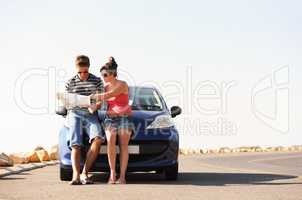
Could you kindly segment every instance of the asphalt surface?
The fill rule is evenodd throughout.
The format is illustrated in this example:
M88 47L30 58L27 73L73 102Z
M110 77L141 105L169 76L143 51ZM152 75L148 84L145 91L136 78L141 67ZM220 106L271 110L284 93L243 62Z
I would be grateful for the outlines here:
M59 200L72 199L132 199L178 199L185 200L189 199L224 200L247 199L256 200L302 200L302 152L288 153L283 153L248 153L217 155L202 155L180 156L180 169L178 181L165 181L163 175L159 175L151 173L134 173L128 174L128 185L106 185L108 174L92 174L96 184L83 186L70 186L65 182L59 181L58 174L58 166L51 166L27 172L17 175L8 176L0 179L0 200L20 199L24 200L28 199L32 200L53 199Z

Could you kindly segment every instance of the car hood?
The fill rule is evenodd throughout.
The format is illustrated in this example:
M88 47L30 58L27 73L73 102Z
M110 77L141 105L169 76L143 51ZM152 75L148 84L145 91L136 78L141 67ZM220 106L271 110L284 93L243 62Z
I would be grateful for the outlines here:
M170 114L166 111L148 111L138 110L134 110L133 109L131 118L134 125L134 128L133 132L134 134L132 140L134 141L138 141L145 140L143 141L152 140L165 140L173 135L172 132L176 132L176 129L171 130L171 128L159 129L146 129L155 119L157 116L162 115L168 115ZM104 120L105 112L106 111L98 112L100 120L102 121Z
M131 118L135 126L135 129L138 130L146 129L148 125L150 125L154 120L157 116L165 114L170 114L165 111L150 111L138 110L134 110L133 109ZM100 120L103 121L105 117L106 112L104 111L98 111L98 115Z

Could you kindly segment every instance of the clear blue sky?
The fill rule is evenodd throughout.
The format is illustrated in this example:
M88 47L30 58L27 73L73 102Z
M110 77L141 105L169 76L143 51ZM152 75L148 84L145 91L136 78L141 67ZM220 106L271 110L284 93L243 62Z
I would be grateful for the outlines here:
M189 106L192 102L185 93L180 93L180 99L168 99L169 106L178 103L183 107L185 114L176 120L180 124L186 119L190 121L199 120L211 124L221 117L233 122L237 127L236 135L231 136L199 135L200 127L192 131L181 130L181 146L208 147L252 145L289 145L301 142L302 127L299 121L302 111L301 101L302 31L301 1L278 1L274 0L200 1L160 0L146 1L139 0L117 1L17 1L1 1L0 14L0 65L2 70L1 83L1 117L2 125L0 151L26 151L39 144L47 146L57 143L58 130L62 124L62 119L52 113L41 115L32 115L24 113L16 104L14 95L15 83L19 76L31 68L48 69L48 67L66 71L66 75L56 82L63 82L74 74L74 57L79 54L87 54L92 60L92 72L96 73L109 55L115 56L120 65L120 69L130 74L135 83L153 82L158 85L163 93L168 96L175 91L166 85L168 81L177 81L183 86L185 91L192 91L203 81L209 80L219 85L223 82L235 81L236 85L232 86L228 94L227 104L228 112L211 116L198 113L195 108L191 113ZM257 119L251 111L251 90L258 80L283 66L288 66L290 75L289 122L289 131L285 134L278 133ZM35 77L28 80L23 88L25 101L35 107L48 106L48 83L45 77ZM274 106L271 102L272 93L262 98L264 112L274 113ZM188 66L192 66L192 87L188 86L186 81ZM219 102L199 102L205 106L218 106Z

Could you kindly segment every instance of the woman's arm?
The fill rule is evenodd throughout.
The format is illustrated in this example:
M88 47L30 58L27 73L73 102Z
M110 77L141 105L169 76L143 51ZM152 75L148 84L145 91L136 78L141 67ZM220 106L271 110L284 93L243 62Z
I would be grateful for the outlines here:
M126 83L125 82L121 82L119 83L111 90L100 94L96 94L91 97L99 101L104 101L111 98L112 97L118 96L120 94L124 93L128 91L128 87Z
M95 111L101 108L103 102L102 101L98 101L94 104L91 104L88 108L89 112L93 114Z

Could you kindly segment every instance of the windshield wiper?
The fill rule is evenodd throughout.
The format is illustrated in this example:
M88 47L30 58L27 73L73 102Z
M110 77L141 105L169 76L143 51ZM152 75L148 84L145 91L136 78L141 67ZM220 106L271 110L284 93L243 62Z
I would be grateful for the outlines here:
M154 110L152 109L157 110L162 110L161 106L155 105L140 104L138 105L133 105L131 106L135 109L140 109L141 108L149 110Z

